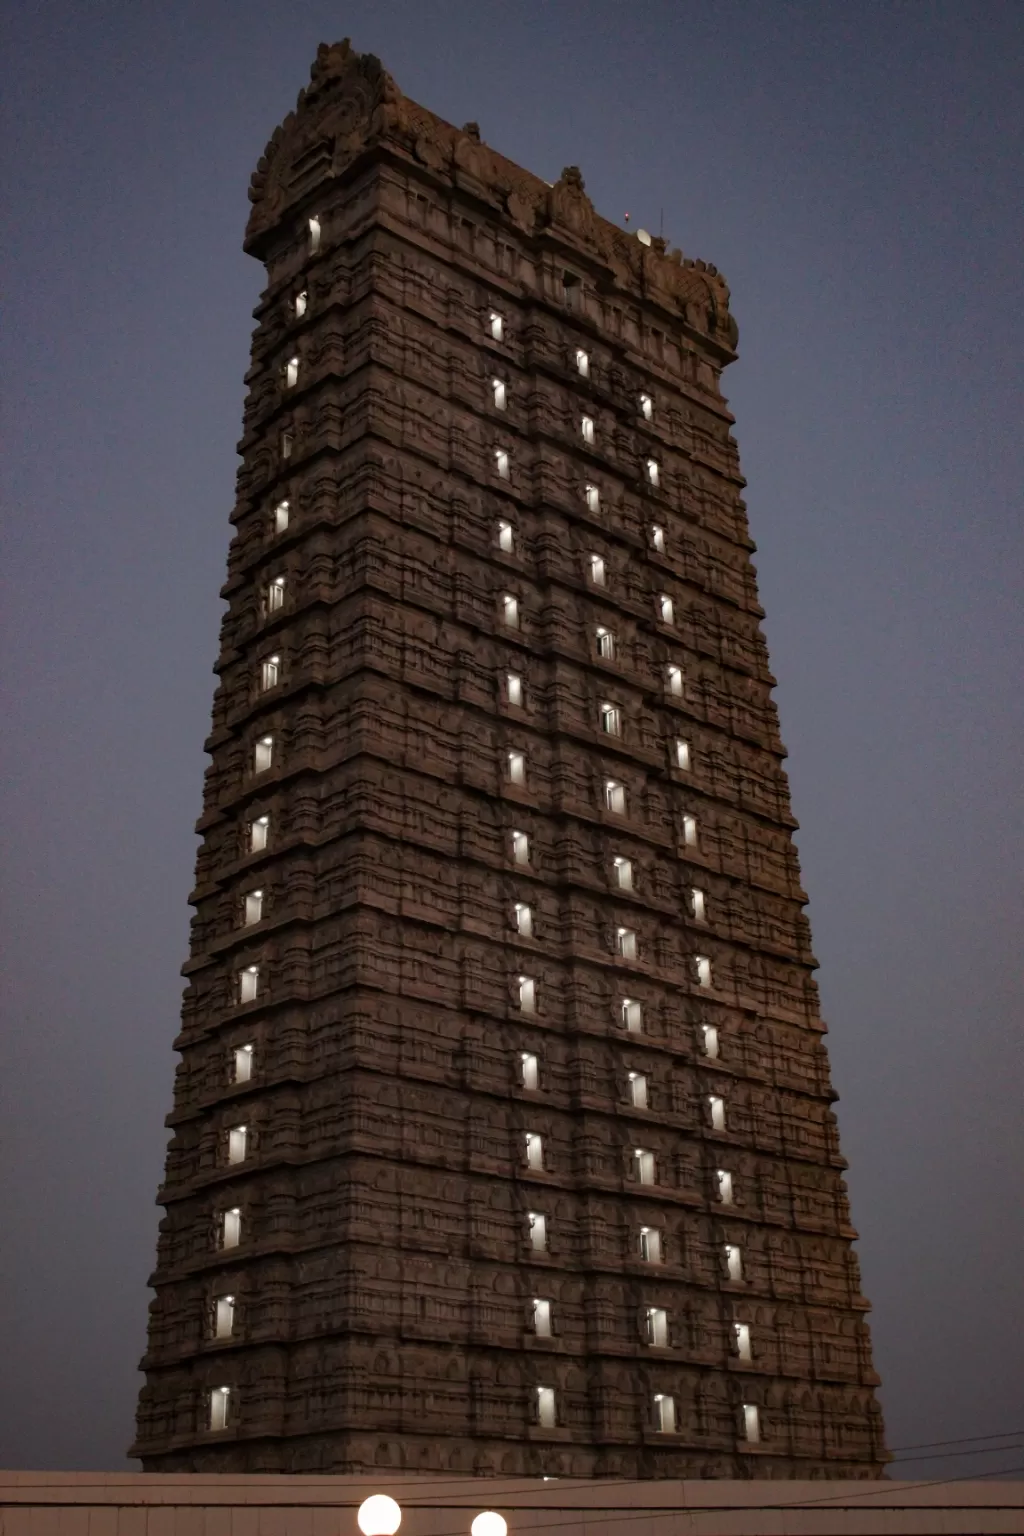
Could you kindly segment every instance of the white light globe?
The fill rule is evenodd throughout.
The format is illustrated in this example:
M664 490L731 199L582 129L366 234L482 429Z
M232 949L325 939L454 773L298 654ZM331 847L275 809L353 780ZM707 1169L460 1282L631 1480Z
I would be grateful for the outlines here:
M491 1511L479 1513L474 1519L471 1526L471 1536L507 1536L507 1522L499 1513Z
M401 1509L397 1502L389 1496L377 1494L369 1497L361 1504L358 1511L357 1520L362 1536L395 1536L401 1522Z

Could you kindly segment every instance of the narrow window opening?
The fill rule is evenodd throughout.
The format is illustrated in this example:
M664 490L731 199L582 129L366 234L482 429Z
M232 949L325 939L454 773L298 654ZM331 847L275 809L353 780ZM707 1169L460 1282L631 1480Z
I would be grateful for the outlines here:
M528 834L520 831L513 831L511 836L513 860L516 865L523 866L530 865L530 851Z
M258 965L251 965L242 969L238 974L238 992L239 1002L243 1004L255 1001L258 995L259 989L260 972Z
M288 388L293 388L297 385L299 370L299 357L293 356L287 362L285 368L285 386Z
M663 1348L668 1346L668 1328L667 1313L665 1309L656 1307L646 1307L644 1313L644 1337L650 1346Z
M759 1407L749 1404L743 1404L744 1434L746 1441L751 1444L761 1443L761 1429Z
M286 578L282 574L271 581L267 589L267 611L271 613L279 611L284 607L286 588Z
M521 1012L533 1014L536 1010L536 983L535 978L524 975L520 975L517 982L518 992L518 1005Z
M493 340L501 342L504 338L504 323L502 315L496 311L492 310L488 313L487 326L490 335Z
M623 1025L629 1033L643 1033L643 1015L642 1004L637 999L624 998L621 1005L621 1017Z
M249 828L249 852L257 852L266 849L269 837L270 819L269 815L263 815L254 819Z
M516 903L514 907L513 918L515 930L521 937L533 937L534 930L532 909L527 903Z
M211 1431L222 1431L228 1427L229 1408L231 1389L225 1385L211 1390L209 1404L209 1427Z
M645 1074L631 1070L628 1074L630 1101L634 1108L646 1109L650 1107L648 1097L648 1080Z
M588 353L584 349L576 348L575 355L576 369L580 376L588 379L590 375L590 362Z
M278 535L288 529L290 518L290 503L288 499L284 499L275 506L274 513L274 521L275 531Z
M676 1431L676 1420L675 1401L672 1396L664 1394L655 1394L653 1401L654 1405L655 1423L658 1432L669 1434Z
M232 1049L233 1079L235 1084L242 1084L250 1081L252 1077L254 1053L254 1047L250 1042Z
M319 253L321 246L321 223L319 217L313 216L308 219L308 246L310 255L315 255Z
M752 1359L750 1326L743 1323L734 1323L733 1328L737 1357L748 1362Z
M653 416L653 401L652 396L648 393L640 393L639 400L640 412L644 419L648 421L652 420Z
M506 450L498 448L494 450L494 458L496 470L498 477L507 482L510 478L510 465L509 454Z
M524 1090L535 1091L539 1089L539 1061L536 1054L528 1052L520 1052L520 1073L521 1085Z
M715 1172L718 1189L718 1198L720 1203L724 1205L732 1205L734 1201L734 1195L733 1176L731 1172L719 1169Z
M728 1277L731 1282L741 1282L743 1278L742 1250L738 1245L726 1244L724 1250Z
M660 621L667 625L674 625L674 604L672 598L666 594L661 594L658 599L658 612Z
M698 839L696 818L691 815L683 815L683 841L686 846L696 846Z
M245 897L244 910L244 922L247 927L261 922L263 915L263 902L264 894L262 888L248 892Z
M662 1262L662 1238L660 1229L654 1227L642 1226L639 1233L639 1243L640 1255L643 1262L651 1264L657 1264Z
M597 554L590 554L589 559L589 571L590 579L593 585L602 587L606 585L606 563L603 557Z
M711 958L699 954L695 959L696 972L698 985L703 988L711 988L713 984Z
M248 1126L240 1125L230 1129L228 1133L228 1164L237 1164L245 1161L248 1147Z
M240 1208L233 1208L222 1212L220 1232L222 1249L230 1249L240 1245L242 1229L242 1218Z
M655 488L659 487L660 481L659 466L656 460L652 458L648 458L645 462L645 467L646 477L650 485Z
M523 701L523 695L522 678L520 674L509 671L506 675L506 688L507 702L512 706L521 706Z
M581 431L584 442L589 445L594 445L595 441L595 423L593 418L585 415L581 419Z
M553 1388L545 1386L539 1386L535 1389L537 1406L537 1420L540 1427L553 1428L556 1424L556 1413L555 1392Z
M662 525L652 524L650 530L650 540L653 551L660 554L664 554L665 550L665 531Z
M600 716L601 729L604 733L615 736L620 736L622 729L621 709L613 703L606 702L601 705Z
M527 1166L532 1170L538 1171L544 1168L543 1142L541 1135L534 1133L526 1133L524 1138L525 1144Z
M616 931L616 945L619 956L624 959L634 961L637 957L637 937L635 931L624 927L619 927Z
M276 654L264 658L261 664L260 679L261 691L267 691L277 686L280 674L280 656Z
M531 1249L536 1252L546 1252L548 1247L548 1238L546 1216L542 1213L531 1211L528 1215L528 1225L530 1244Z
M680 770L689 771L691 764L691 753L689 743L681 738L676 738L674 745L675 764Z
M506 627L516 630L519 626L519 605L518 600L513 594L505 593L501 599L502 620Z
M588 511L594 514L598 513L600 509L600 495L598 487L592 483L588 483L585 488L585 500Z
M295 295L293 307L295 318L300 319L304 317L307 311L308 305L308 294L307 290L302 290Z
M514 533L512 523L506 520L499 520L497 527L497 540L499 548L504 552L512 552L514 548Z
M703 923L707 921L707 913L705 892L699 888L693 887L690 892L691 902L691 911L693 918L696 922Z
M496 409L503 411L507 408L507 387L505 381L496 377L491 380L493 403Z
M632 862L629 858L622 856L614 856L613 861L613 873L615 885L620 889L633 890L633 867Z
M640 1148L636 1148L633 1153L637 1182L641 1184L650 1186L655 1184L655 1157L652 1151Z
M525 754L520 751L511 751L507 754L508 776L510 783L521 786L525 784L526 768Z
M603 626L597 626L595 633L598 656L606 660L614 660L616 655L616 637L613 631Z
M703 1054L710 1059L718 1059L720 1047L719 1034L717 1027L710 1025L702 1025L702 1036Z
M273 764L274 739L271 734L258 739L254 745L253 766L256 774L268 771Z
M533 1298L532 1307L534 1333L539 1337L552 1337L552 1304L549 1298Z
M224 1339L232 1337L234 1330L235 1306L235 1298L231 1295L226 1295L216 1298L214 1312L214 1336L218 1339Z
M286 461L291 458L294 444L294 437L292 431L282 431L280 438L280 453L282 460Z
M609 779L604 782L604 796L605 808L609 811L616 814L624 814L626 809L626 794L625 789L621 782Z
M676 697L683 696L683 680L681 668L677 665L669 665L666 669L666 681L669 694Z
M726 1124L725 1100L719 1095L710 1095L707 1100L711 1127L718 1131L725 1131Z

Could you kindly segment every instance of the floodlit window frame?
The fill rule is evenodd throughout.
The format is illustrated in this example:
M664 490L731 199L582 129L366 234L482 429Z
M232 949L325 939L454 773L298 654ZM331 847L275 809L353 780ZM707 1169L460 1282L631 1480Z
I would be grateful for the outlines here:
M511 834L511 847L513 863L521 867L529 865L531 861L530 856L530 841L527 833L514 829Z
M600 724L602 733L617 737L622 736L622 711L620 706L611 701L603 701L600 707Z
M580 426L581 433L584 443L588 446L594 446L596 441L596 424L594 418L586 414L581 417Z
M251 820L249 827L249 853L263 852L268 846L271 821L269 813L265 813Z
M263 658L260 664L260 691L265 692L275 688L280 683L281 661L281 654L275 653Z
M620 781L608 778L604 782L604 807L610 814L622 815L626 813L627 806L625 785Z
M632 859L624 855L614 855L612 861L613 877L616 888L623 890L634 890L633 865Z
M595 636L597 653L600 659L613 662L617 656L617 637L613 630L602 624L595 627Z
M524 751L517 749L512 749L507 752L507 772L509 784L521 787L526 785L526 756Z
M263 918L264 892L262 887L245 892L244 899L243 923L247 928L261 922Z
M595 484L588 482L585 486L584 496L587 509L591 514L597 514L600 510L600 493L599 489Z
M588 558L589 579L592 585L600 587L607 587L607 566L605 558L600 554L592 552Z
M493 451L496 474L503 482L507 482L511 479L510 468L510 455L508 450L500 447L495 447Z
M517 1005L520 1013L534 1015L537 1011L537 978L526 974L519 974L516 979L517 985Z
M621 1000L620 1011L621 1024L627 1033L640 1034L644 1032L643 1005L640 1000L630 997L626 997Z
M492 402L495 409L502 411L507 410L507 386L506 381L495 375L491 380Z
M526 902L516 902L513 908L513 926L518 935L525 938L534 938L533 908Z

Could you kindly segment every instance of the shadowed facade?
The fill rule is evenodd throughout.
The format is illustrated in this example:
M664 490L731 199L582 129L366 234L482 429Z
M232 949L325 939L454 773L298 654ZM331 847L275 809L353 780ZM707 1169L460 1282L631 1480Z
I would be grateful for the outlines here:
M319 50L310 85L258 164L245 248L268 268L254 336L198 859L193 929L136 1454L148 1471L355 1472L369 1470L589 1477L878 1477L886 1461L810 948L732 423L718 384L738 341L721 275L598 217L573 166L552 187L402 96L377 60L342 45Z

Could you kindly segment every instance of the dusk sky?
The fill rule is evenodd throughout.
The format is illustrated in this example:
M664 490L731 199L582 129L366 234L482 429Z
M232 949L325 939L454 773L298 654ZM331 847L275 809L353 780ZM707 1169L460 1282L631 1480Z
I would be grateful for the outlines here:
M1024 182L1024 4L1019 0L743 0L446 4L241 0L8 0L6 158L4 864L5 989L0 1094L0 1466L109 1470L127 1467L155 1244L194 856L250 331L264 269L241 252L249 175L326 39L378 54L403 91L550 181L576 163L600 212L650 228L726 274L740 331L740 356L723 383L734 410L807 891L858 1244L895 1474L952 1477L1024 1468L1024 1054L1022 1050L1021 547ZM1007 1450L922 1461L900 1448L1005 1433Z

